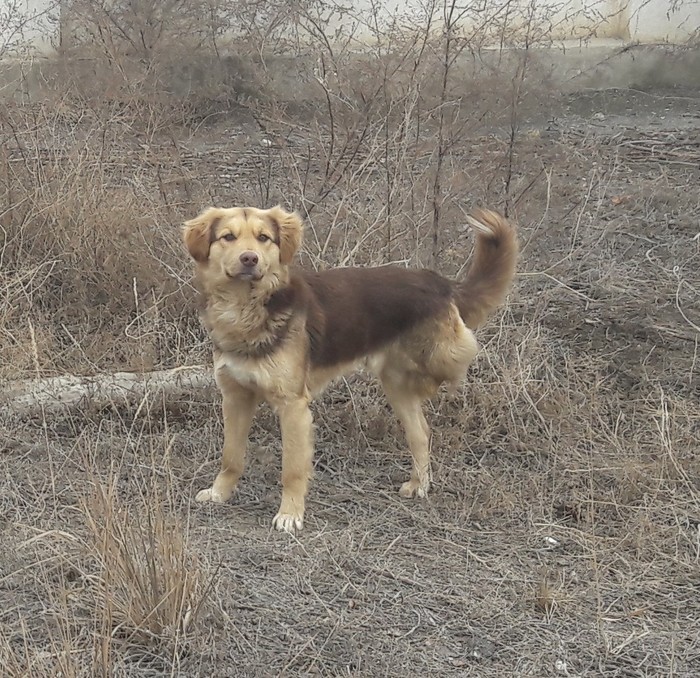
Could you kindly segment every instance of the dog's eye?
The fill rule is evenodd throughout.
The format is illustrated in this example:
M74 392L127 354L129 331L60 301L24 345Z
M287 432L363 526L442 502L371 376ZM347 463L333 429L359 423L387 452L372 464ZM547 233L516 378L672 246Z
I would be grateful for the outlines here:
M257 238L260 242L266 242L270 240L269 236L263 233L262 233L258 235Z
M220 237L229 242L234 241L236 240L236 236L232 233L229 232Z

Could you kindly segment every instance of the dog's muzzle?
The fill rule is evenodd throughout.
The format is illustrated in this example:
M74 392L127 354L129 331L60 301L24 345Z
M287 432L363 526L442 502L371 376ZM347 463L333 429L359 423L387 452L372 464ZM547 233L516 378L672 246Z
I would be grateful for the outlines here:
M239 266L237 271L234 274L228 273L229 277L242 279L248 281L254 281L262 279L262 273L258 270L259 258L258 253L251 251L245 251L239 255Z

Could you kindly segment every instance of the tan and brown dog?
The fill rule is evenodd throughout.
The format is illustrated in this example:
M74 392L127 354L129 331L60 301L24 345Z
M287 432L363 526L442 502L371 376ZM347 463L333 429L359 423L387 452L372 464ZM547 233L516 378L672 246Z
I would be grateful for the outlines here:
M514 278L518 249L515 231L503 217L489 210L477 210L469 220L477 236L475 255L464 282L455 283L427 270L410 270L395 266L371 268L338 268L316 273L289 268L302 240L303 223L297 215L276 207L265 210L254 208L210 208L184 226L184 241L197 266L197 280L206 302L202 317L213 343L215 377L223 397L224 439L222 467L211 488L198 492L197 501L227 502L243 473L248 434L257 405L264 400L279 414L282 436L282 504L272 523L277 529L292 532L302 529L308 483L312 472L313 428L309 402L333 379L363 365L379 377L387 397L404 428L413 461L411 477L399 488L402 497L425 496L430 484L429 428L422 411L422 402L436 393L441 384L458 385L479 349L473 331L503 300Z

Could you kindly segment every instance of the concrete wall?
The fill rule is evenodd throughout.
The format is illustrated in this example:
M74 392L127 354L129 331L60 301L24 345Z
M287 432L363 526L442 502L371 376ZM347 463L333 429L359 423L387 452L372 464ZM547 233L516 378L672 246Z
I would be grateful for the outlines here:
M621 39L631 42L654 43L663 42L684 43L700 32L700 0L481 0L470 2L463 0L459 4L459 8L472 6L473 10L462 23L467 33L476 26L483 26L484 17L491 16L493 25L511 29L525 22L531 12L550 40L583 39ZM385 18L398 15L421 14L420 7L428 3L411 0L383 0L382 7ZM372 12L372 0L351 0L343 4L352 5L354 16L358 23L358 37L369 37L369 32L362 24L368 22ZM438 0L435 18L439 21L443 14L442 1Z
M700 0L626 0L624 13L629 32L629 39L643 43L668 42L684 42L693 37L700 38Z
M543 39L556 40L620 39L626 42L656 43L661 42L684 43L700 31L700 0L478 0L460 0L459 8L471 8L461 26L468 33L482 22L484 17L490 16L491 39L497 43L505 30L511 38L517 38L519 26L522 33L533 6L536 23L540 26ZM15 51L20 44L29 45L35 53L46 54L56 48L60 40L59 21L59 7L63 0L0 0L0 57ZM370 24L372 0L345 0L339 4L351 7L351 14L336 22L336 27L346 31L351 30L359 43L373 39ZM381 6L384 19L388 21L394 16L415 24L425 17L425 0L382 0ZM436 20L439 27L443 15L442 0L437 0ZM16 8L8 22L6 15L10 6Z
M46 54L54 51L58 44L60 33L58 27L60 0L0 0L0 57L21 55L29 53Z

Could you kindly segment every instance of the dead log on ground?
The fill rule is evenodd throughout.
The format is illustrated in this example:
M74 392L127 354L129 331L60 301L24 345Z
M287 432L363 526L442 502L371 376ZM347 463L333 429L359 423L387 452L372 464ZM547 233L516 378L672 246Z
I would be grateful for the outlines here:
M17 380L0 387L0 409L21 416L32 416L61 413L67 410L100 409L110 406L139 405L142 401L160 398L167 403L189 399L192 394L214 386L212 369L198 366L142 373L119 372L87 376L67 375L49 378Z

